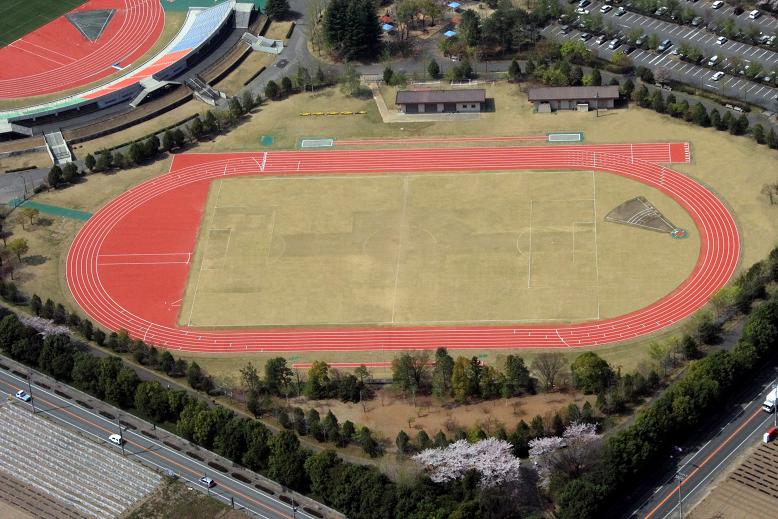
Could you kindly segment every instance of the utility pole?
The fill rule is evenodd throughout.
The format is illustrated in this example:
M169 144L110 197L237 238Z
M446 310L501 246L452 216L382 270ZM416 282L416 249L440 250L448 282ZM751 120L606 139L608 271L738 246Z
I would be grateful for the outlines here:
M774 425L774 427L778 427L778 401L777 403L774 399L773 405ZM773 384L773 398L775 398L775 395L778 394L778 379L776 379Z
M679 472L675 474L675 479L679 481L678 489L679 505L678 503L679 511L679 519L683 519L682 504L682 485L684 481L688 476L683 473Z
M33 397L31 385L31 371L28 371L27 376L27 378L28 392L31 400L30 401L32 405L34 415L36 412L35 404L35 400Z
M121 451L122 449L122 454L124 457L125 453L125 450L124 443L122 426L121 425L119 416L117 416L117 424L119 432Z

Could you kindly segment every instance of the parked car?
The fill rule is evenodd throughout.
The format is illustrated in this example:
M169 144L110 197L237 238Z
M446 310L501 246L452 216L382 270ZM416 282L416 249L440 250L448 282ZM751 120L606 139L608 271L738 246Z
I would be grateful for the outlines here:
M647 40L647 36L646 35L642 35L635 40L635 44L637 47L641 47L645 44Z
M657 52L661 53L666 51L667 50L672 46L672 44L671 40L667 39L663 40L657 48Z
M624 7L620 7L616 10L615 15L616 16L621 16L625 14L626 12L625 8Z
M738 16L744 12L744 9L741 7L740 6L736 6L733 10L733 14L736 16Z
M571 30L570 26L566 25L562 25L560 29L561 29L562 34L567 34L572 31Z
M575 12L580 15L586 15L590 14L590 11L587 9L580 7L578 8L577 8Z
M711 79L714 81L718 81L726 74L722 71L718 71L711 76Z
M663 16L668 12L668 8L664 6L660 7L654 12L655 17L656 16Z
M580 0L578 4L578 7L583 8L585 8L592 4L590 0Z
M749 12L749 19L755 20L756 19L760 17L761 15L760 11L759 11L755 9Z
M631 54L637 48L633 45L627 45L624 50L623 52L626 54Z
M25 402L30 402L31 400L31 396L24 391L20 390L15 393L16 398Z
M713 55L707 62L707 66L712 67L716 65L718 63L719 59L718 55Z
M614 8L610 5L606 5L608 4L604 5L600 8L600 12L603 14L605 14L612 10Z
M609 49L614 50L618 48L621 44L621 42L619 38L615 38L610 41L610 42L608 46Z
M116 445L121 446L124 442L123 438L118 434L111 434L108 438L110 442Z
M204 476L199 479L200 483L201 483L208 488L212 488L216 485L215 481L211 478L206 476Z
M711 8L714 9L720 9L724 4L725 3L721 0L716 0L711 4Z
M592 35L590 33L585 32L580 34L580 39L585 42L592 38Z
M691 24L693 27L697 27L701 25L703 21L703 18L699 16L697 16L692 19Z
M728 41L728 39L727 38L723 36L719 36L716 40L716 44L721 45L722 45Z
M596 38L595 42L598 46L603 44L607 41L607 37L605 35L601 35Z

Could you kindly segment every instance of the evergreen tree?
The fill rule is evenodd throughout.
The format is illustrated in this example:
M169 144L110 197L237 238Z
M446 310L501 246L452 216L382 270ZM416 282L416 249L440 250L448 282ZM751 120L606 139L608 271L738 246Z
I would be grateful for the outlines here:
M288 0L268 0L265 6L265 13L270 19L275 21L285 19L288 15L290 7Z
M345 60L351 60L357 58L369 58L375 56L379 48L380 43L381 31L376 9L376 3L372 0L333 0L328 6L324 16L323 31L325 41L333 53L338 57Z
M62 170L59 165L54 165L50 170L47 177L47 184L52 188L57 188L62 182Z
M757 124L752 127L752 134L755 141L760 144L765 144L765 139L764 128L761 124Z
M92 171L96 165L96 161L95 157L91 154L87 154L87 155L84 160L86 168Z
M427 67L427 71L431 79L437 79L440 75L440 67L435 59L431 59Z
M280 89L277 83L273 80L269 80L265 87L265 97L271 99L275 99L279 94Z
M521 80L521 68L515 56L510 63L508 71L508 75L511 80L515 82Z
M710 122L711 126L712 126L718 130L722 130L722 121L721 116L718 110L714 108L709 114Z
M768 146L772 149L778 149L778 136L775 131L772 127L771 128L767 135L766 142Z
M592 85L594 86L598 86L602 85L602 77L601 73L599 69L595 67L592 72Z
M435 365L432 376L432 391L433 395L440 398L450 396L451 392L451 378L453 370L454 362L453 358L448 354L446 348L438 348L435 355Z

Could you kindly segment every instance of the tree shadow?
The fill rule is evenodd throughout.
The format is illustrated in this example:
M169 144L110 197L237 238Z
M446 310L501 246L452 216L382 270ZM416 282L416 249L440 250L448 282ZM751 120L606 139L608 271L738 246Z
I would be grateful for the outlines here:
M37 266L43 264L47 262L49 258L41 255L34 255L23 258L22 262L26 265L33 266Z

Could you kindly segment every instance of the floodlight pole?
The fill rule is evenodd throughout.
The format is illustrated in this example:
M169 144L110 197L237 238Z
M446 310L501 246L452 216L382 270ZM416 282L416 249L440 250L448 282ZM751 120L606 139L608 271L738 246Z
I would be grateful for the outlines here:
M28 391L34 414L36 413L35 402L35 401L32 394L31 383L31 371L28 371L27 375L27 379Z
M678 503L679 510L679 519L683 519L682 504L682 485L684 481L688 476L686 474L678 472L674 477L675 479L679 481L678 490L679 505Z

